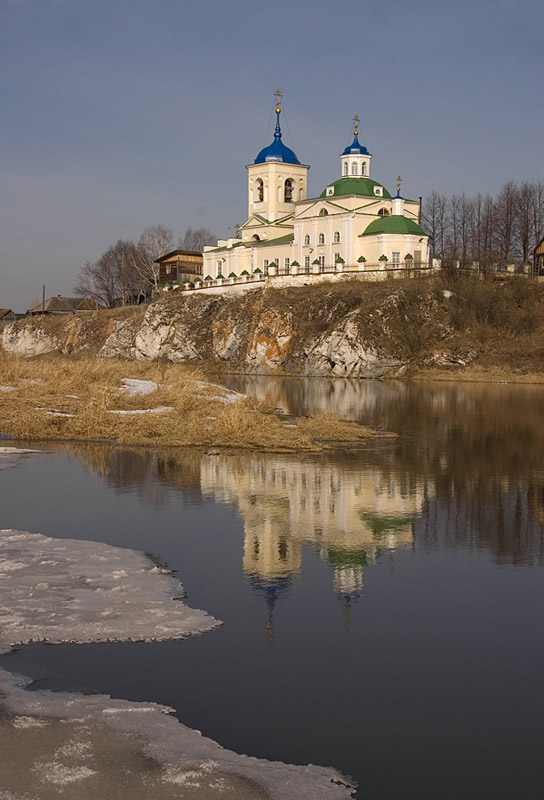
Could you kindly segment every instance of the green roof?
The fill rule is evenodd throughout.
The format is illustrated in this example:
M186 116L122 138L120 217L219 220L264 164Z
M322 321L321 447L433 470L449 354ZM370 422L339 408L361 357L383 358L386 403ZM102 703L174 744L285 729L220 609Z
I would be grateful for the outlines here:
M269 240L265 239L258 241L253 241L249 243L253 246L276 245L288 243L292 242L294 238L294 234L288 234L281 237Z
M235 243L231 246L224 246L218 247L208 251L205 252L209 253L216 252L228 250L238 247L242 246L243 242L239 242Z
M391 196L387 189L377 182L369 178L359 177L346 177L337 180L326 187L321 194L319 198L324 198L353 195L366 196L375 198L374 187L381 187L383 191L381 197L391 200ZM330 186L334 187L334 195L327 195L327 188Z
M421 236L425 235L421 227L414 221L401 215L393 215L389 216L382 216L370 223L362 235L391 234L411 234Z

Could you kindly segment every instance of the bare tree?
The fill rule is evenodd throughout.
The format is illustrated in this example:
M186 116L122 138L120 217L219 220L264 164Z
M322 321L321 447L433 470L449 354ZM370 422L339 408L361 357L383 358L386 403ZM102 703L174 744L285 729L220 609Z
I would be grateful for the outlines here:
M139 256L136 260L135 268L142 280L147 284L157 288L159 281L159 265L155 263L156 259L173 249L173 234L171 229L168 229L161 225L156 225L145 228L138 241L138 246Z
M191 250L198 252L202 252L204 246L215 244L218 238L209 230L205 228L201 228L195 229L188 227L183 237L178 240L178 249Z
M120 304L124 305L134 302L142 293L142 281L136 268L140 257L139 250L133 242L128 240L120 240L115 244L108 248L95 263L87 262L80 271L74 290L78 293L93 296L100 302L110 308Z
M101 257L97 262L93 263L87 261L84 266L80 269L77 281L73 289L77 295L87 295L96 299L103 305L109 308L114 307L116 299L118 295L118 286L117 277L112 270L109 261L105 260Z
M516 223L516 219L518 208L518 193L516 184L512 181L508 181L503 187L500 192L495 203L495 223L494 228L496 245L502 261L506 262L513 254L515 242Z

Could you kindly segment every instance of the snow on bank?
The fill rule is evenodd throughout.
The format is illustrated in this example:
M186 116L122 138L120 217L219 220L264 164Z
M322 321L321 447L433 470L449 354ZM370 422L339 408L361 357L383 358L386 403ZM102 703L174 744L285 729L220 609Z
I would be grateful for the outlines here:
M118 793L111 790L119 783L119 796L173 800L181 796L194 800L220 798L227 800L346 800L352 790L340 774L331 768L290 766L232 753L177 721L170 708L152 703L134 703L97 695L25 690L32 680L0 669L0 739L8 744L0 749L0 796L18 800L70 786L70 798L86 800L101 794L110 798ZM203 611L190 609L178 600L181 587L168 570L156 566L142 553L94 542L58 539L20 531L0 530L0 651L19 643L32 641L77 642L175 639L212 629L219 623Z
M158 406L158 407L146 409L128 410L110 410L106 413L124 415L135 415L151 413L163 413L175 410L174 407L162 406Z
M158 388L158 384L152 380L134 379L127 378L121 380L122 387L125 393L131 396L138 395L146 395L155 392Z

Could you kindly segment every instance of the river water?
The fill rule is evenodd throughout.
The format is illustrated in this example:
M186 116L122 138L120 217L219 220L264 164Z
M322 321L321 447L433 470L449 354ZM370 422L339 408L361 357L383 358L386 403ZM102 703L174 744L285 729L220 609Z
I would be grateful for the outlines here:
M273 407L295 414L324 409L400 434L397 440L371 441L362 449L312 456L129 449L90 444L41 446L42 452L1 473L3 526L60 537L90 539L156 553L178 572L191 604L224 621L220 629L176 643L28 646L0 659L6 668L37 676L36 687L90 689L133 700L151 700L174 707L180 719L228 748L271 760L332 765L359 782L358 798L495 798L540 798L544 718L542 678L544 671L544 391L541 387L232 377L230 387L255 394Z

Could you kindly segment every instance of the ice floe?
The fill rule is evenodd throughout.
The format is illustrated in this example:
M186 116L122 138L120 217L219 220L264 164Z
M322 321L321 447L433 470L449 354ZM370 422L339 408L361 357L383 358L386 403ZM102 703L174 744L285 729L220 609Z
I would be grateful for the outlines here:
M95 542L57 539L21 531L3 530L0 534L0 602L1 606L0 651L13 645L31 641L66 642L82 642L175 639L214 628L219 623L203 611L191 609L181 602L171 602L183 594L182 586L169 571L160 569L144 554Z
M71 798L127 796L134 800L175 800L181 796L193 800L220 797L239 800L342 800L350 797L353 788L335 769L315 766L294 766L236 754L180 723L167 706L118 700L102 695L26 690L32 680L0 668L0 798L21 799L69 791ZM183 588L168 569L157 566L143 553L90 541L62 540L21 531L5 530L0 532L0 651L28 641L74 642L176 639L215 628L219 623L203 611L192 609L179 600Z

